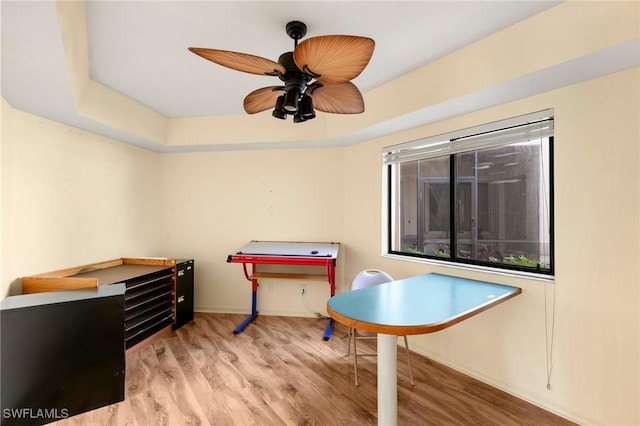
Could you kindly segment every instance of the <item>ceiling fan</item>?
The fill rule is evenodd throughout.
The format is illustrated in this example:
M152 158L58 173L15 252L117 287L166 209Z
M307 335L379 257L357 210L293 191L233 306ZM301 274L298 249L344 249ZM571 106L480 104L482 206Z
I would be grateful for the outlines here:
M293 121L297 123L315 118L314 108L320 111L337 114L356 114L364 112L364 102L361 92L351 81L361 73L367 65L373 53L375 43L371 38L358 36L334 35L313 37L298 43L306 34L307 28L303 22L293 21L286 24L286 32L294 41L294 51L281 54L277 62L250 54L214 49L189 47L188 50L210 61L232 69L253 74L275 76L282 81L283 85L263 87L248 94L244 100L244 110L251 115L274 107L272 116L285 120L287 115L293 115Z

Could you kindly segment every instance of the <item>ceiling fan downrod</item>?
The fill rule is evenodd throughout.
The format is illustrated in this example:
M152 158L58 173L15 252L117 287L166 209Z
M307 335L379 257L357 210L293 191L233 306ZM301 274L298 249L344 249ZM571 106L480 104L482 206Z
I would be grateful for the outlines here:
M303 22L297 21L292 21L288 23L285 28L286 32L294 41L294 48L297 47L298 40L302 38L306 35L307 31L307 26Z

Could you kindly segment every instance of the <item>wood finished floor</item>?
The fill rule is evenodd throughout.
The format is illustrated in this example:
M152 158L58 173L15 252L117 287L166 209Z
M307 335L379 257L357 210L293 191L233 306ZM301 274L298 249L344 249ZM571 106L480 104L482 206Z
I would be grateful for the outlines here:
M126 372L126 399L122 402L53 423L58 426L85 425L239 425L376 425L376 358L363 358L359 363L360 387L353 384L352 357L346 357L346 328L337 325L329 342L321 340L327 320L260 316L239 335L232 334L232 329L245 318L241 315L196 313L195 320L168 336L128 357ZM410 387L404 350L398 350L398 425L568 425L572 423L412 352L415 387ZM375 342L363 342L358 348L374 348Z

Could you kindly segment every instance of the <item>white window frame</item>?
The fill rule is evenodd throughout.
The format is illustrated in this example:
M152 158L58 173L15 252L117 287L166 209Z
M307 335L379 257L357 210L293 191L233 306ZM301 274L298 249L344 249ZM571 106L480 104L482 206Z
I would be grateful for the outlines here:
M411 256L391 252L391 240L390 235L396 222L390 200L396 188L391 179L389 165L399 162L436 157L500 146L515 142L527 141L526 133L532 134L529 140L554 136L554 112L552 108L537 112L443 134L385 147L382 150L382 239L381 244L382 256L388 258L448 267L457 269L489 272L493 274L524 277L537 280L554 281L555 259L553 252L554 241L553 228L553 217L549 218L551 226L550 232L551 258L551 273L507 269L482 265L460 263L453 261ZM550 188L549 199L550 203L548 215L553 216L553 192ZM553 165L549 164L550 186L553 187ZM482 135L491 135L488 139ZM519 129L512 132L508 129Z

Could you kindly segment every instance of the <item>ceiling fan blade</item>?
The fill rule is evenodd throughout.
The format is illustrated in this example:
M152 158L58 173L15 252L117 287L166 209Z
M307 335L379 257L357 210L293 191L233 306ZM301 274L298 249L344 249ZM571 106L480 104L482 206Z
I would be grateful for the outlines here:
M250 114L261 112L268 109L274 108L277 98L284 93L284 86L271 86L265 87L256 90L247 95L244 100L244 108L247 113Z
M312 75L316 78L322 77L323 81L336 83L350 81L361 73L367 65L373 53L375 42L371 38L356 36L333 35L314 37L304 40L294 49L294 60L299 69Z
M311 94L313 101L314 108L319 111L338 114L358 114L364 112L364 101L360 91L353 83L349 82L335 83L326 82L322 79L317 82L323 85L315 89Z
M193 47L189 47L188 50L195 54L220 65L239 71L261 75L271 75L275 76L285 73L285 68L280 64L271 60L253 55L223 50Z

